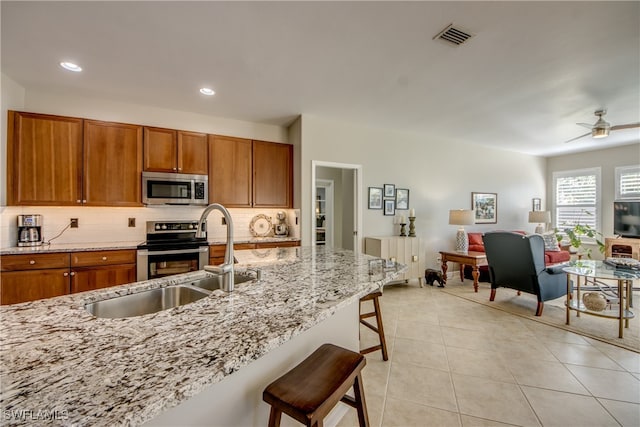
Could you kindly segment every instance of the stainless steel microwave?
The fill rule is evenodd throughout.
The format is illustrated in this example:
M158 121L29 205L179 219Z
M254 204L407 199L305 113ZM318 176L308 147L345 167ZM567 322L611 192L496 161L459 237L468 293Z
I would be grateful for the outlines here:
M208 205L208 175L203 175L172 173L142 172L142 203L149 205Z

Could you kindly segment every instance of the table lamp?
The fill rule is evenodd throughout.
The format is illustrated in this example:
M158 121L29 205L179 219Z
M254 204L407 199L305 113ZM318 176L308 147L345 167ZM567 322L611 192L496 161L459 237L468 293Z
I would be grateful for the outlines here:
M475 223L475 210L449 210L449 225L460 225L456 235L456 245L455 250L459 252L468 252L468 237L464 229L463 225L471 225Z
M535 230L535 234L543 234L546 230L546 225L551 222L551 217L549 211L530 211L528 215L528 223L537 223L538 225Z

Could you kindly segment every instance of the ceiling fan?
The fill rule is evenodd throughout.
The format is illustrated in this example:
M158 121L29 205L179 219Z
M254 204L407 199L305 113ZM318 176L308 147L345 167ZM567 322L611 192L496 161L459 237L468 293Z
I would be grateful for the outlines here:
M579 125L591 129L591 131L585 134L569 140L564 142L571 142L577 140L586 136L590 135L594 138L604 138L608 136L611 131L626 129L636 128L640 127L640 123L635 123L620 125L611 126L608 122L603 119L603 116L608 112L604 109L596 110L594 114L599 118L594 125L584 123L576 123Z

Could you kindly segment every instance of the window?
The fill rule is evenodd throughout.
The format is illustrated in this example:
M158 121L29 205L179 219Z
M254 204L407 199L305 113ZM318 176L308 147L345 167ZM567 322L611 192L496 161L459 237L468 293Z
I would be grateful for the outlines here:
M628 166L616 167L615 171L616 181L616 200L640 199L640 165L636 165L632 166Z
M554 224L557 228L561 229L566 226L572 226L576 224L588 225L596 230L600 231L600 168L587 169L558 172L553 172L554 196L555 207L554 218Z

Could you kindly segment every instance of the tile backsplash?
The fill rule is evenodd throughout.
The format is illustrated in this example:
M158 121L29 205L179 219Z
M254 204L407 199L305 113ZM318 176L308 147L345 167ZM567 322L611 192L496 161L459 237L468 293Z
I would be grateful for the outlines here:
M174 206L129 208L87 207L10 207L0 207L0 248L16 247L17 241L17 214L40 214L43 218L42 230L45 242L62 232L63 233L52 242L61 243L141 242L145 240L146 221L169 220L198 220L204 209L200 207L178 207ZM239 240L253 237L250 230L250 224L255 215L262 214L271 217L272 223L277 224L276 213L283 210L287 215L286 221L289 226L289 237L300 237L300 212L296 209L269 209L229 208L234 224L234 237ZM214 210L208 217L208 239L224 239L226 235L226 226L222 224L222 214ZM79 228L66 228L71 218L78 218ZM128 227L129 218L135 218L136 227Z

